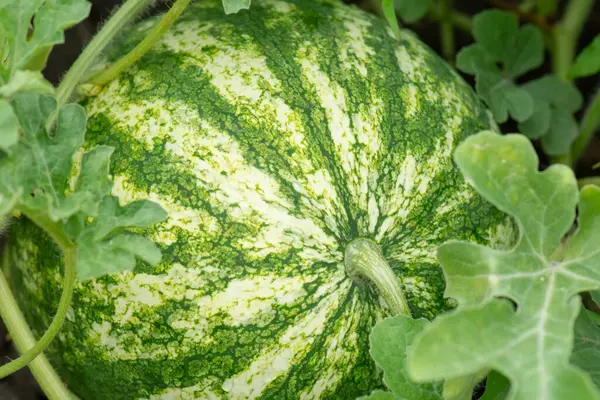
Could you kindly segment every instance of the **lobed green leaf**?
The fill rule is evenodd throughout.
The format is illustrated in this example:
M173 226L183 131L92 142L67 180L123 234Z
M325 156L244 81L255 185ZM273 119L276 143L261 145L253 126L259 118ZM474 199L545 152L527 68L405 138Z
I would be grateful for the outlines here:
M3 79L0 83L7 83L17 70L30 69L29 63L36 58L41 57L39 68L33 68L39 70L43 67L47 54L53 45L64 42L63 31L87 17L90 9L90 3L84 0L4 0L0 5L0 37L5 37L8 58L4 65L0 62L0 75Z
M438 383L432 384L417 384L410 380L405 371L406 353L414 338L429 322L425 319L413 319L407 316L399 315L380 322L373 329L369 338L370 344L370 353L377 366L382 369L384 374L383 381L391 392L374 391L370 396L362 397L361 400L391 399L438 400L442 399L442 385Z
M545 102L570 113L577 111L583 104L583 97L577 88L573 83L564 81L553 74L547 74L535 80L528 82L521 87L530 93L534 99Z
M457 55L456 64L458 69L469 74L474 75L481 72L487 72L500 74L501 70L497 67L493 57L479 44L474 44L462 48Z
M515 36L513 41L508 41L510 45L507 48L502 59L504 62L504 67L507 74L512 77L516 77L539 67L543 63L544 55L544 45L541 31L535 25L529 24L521 28Z
M476 14L473 19L473 35L477 43L481 45L484 50L487 51L495 62L500 62L504 60L506 54L511 50L512 42L517 35L518 31L518 20L513 14L498 10L489 10Z
M586 185L578 195L577 183L572 170L566 166L554 165L542 172L538 172L538 158L530 142L522 135L502 136L488 130L468 138L455 151L456 162L468 182L486 199L516 220L520 233L517 242L511 250L498 250L471 243L452 241L440 246L438 256L446 277L446 295L459 301L458 309L439 317L416 337L409 351L407 370L412 378L420 382L460 377L493 368L511 381L508 399L531 399L563 400L572 399L600 399L600 393L587 373L569 363L574 338L573 329L581 304L577 293L600 287L600 250L597 244L600 240L600 188ZM563 247L562 240L573 224L579 196L579 228Z
M77 264L78 279L82 280L127 270L132 270L135 266L135 261L136 257L153 265L159 264L161 257L161 253L157 246L151 241L145 237L127 234L122 234L110 239L99 241L94 239L93 232L88 231L84 231L78 239Z
M132 270L135 266L136 257L152 265L159 263L161 258L160 252L154 243L146 238L122 232L128 228L143 228L165 220L168 214L157 204L146 200L140 200L121 206L117 198L113 196L105 196L100 204L97 218L90 224L84 227L80 225L78 237L75 241L79 244L78 259L78 275L80 279L85 279L125 270Z
M549 74L527 83L522 86L534 99L534 112L531 117L519 124L520 131L531 139L540 139L545 152L550 155L559 155L568 152L578 133L578 125L572 113L578 110L583 104L583 98L580 92L572 83L563 81L553 74Z
M135 267L135 258L154 264L160 262L160 253L157 247L148 239L125 232L131 228L144 228L167 218L166 212L157 204L147 201L136 201L124 206L119 205L117 198L109 195L112 185L109 176L109 164L113 148L106 146L97 146L82 154L80 163L74 163L84 142L86 115L82 106L75 104L68 104L58 110L56 101L53 97L34 93L16 93L11 106L4 102L9 112L13 111L21 127L19 137L7 139L5 133L0 144L10 148L10 152L0 159L0 217L15 208L27 210L30 215L46 216L64 229L65 234L77 247L77 266L79 279L84 279ZM47 129L48 121L57 113L55 130L49 133Z
M157 204L153 202L144 200L133 201L123 207L119 205L118 198L111 196L104 197L100 206L100 213L95 223L89 228L93 230L95 239L100 239L124 228L131 227L143 228L164 220L167 218L166 212Z
M531 137L541 137L549 128L537 126L538 121L547 114L546 110L535 104L531 95L515 84L514 79L521 75L538 67L542 64L544 56L544 47L542 33L538 28L530 24L519 28L518 19L511 13L498 10L489 10L477 14L473 20L473 35L477 42L460 50L457 56L457 68L476 77L476 92L490 108L496 121L500 123L505 122L509 115L518 122L522 123L531 118L525 126L526 134Z
M551 123L550 123L552 115L550 105L543 101L538 100L534 98L534 110L532 115L524 121L518 124L519 132L531 139L538 139L545 135L550 128Z
M57 111L56 101L53 97L30 93L21 93L16 95L12 104L22 130L22 138L13 148L12 154L0 160L0 193L8 194L22 192L19 203L27 208L45 213L54 221L67 217L79 211L85 193L75 193L75 197L65 195L72 166L72 156L83 143L86 121L85 110L78 104L69 104L58 111L56 129L52 137L47 134L46 125L47 119Z
M496 121L500 123L505 122L508 118L509 113L516 121L523 122L532 116L534 111L534 103L533 99L529 93L523 89L517 86L509 79L499 74L485 71L482 71L476 75L476 89L479 95L488 105L493 114Z

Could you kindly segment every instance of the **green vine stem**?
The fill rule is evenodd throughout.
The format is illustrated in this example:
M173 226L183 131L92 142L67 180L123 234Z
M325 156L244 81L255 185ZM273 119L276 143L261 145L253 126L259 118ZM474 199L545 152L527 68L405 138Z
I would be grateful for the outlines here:
M594 133L600 124L600 90L595 95L585 112L580 125L579 135L571 146L571 159L575 161L582 155L587 145L591 139Z
M34 359L50 344L60 329L68 311L72 297L74 284L76 278L75 261L75 249L69 249L64 253L65 267L64 285L57 311L51 323L39 341L32 347L28 350L22 353L20 357L4 365L0 366L0 379L5 377L28 365ZM6 309L0 302L0 310L5 320L11 319L11 309Z
M163 34L176 20L190 3L190 0L177 0L168 12L164 16L158 24L154 26L147 36L132 50L108 68L90 76L87 82L94 85L102 87L117 77L122 72L131 66L141 58L156 42Z
M49 363L41 353L54 338L65 320L72 299L74 284L76 280L76 248L69 240L59 226L45 216L21 208L21 212L47 233L59 246L63 252L65 264L65 268L63 284L63 289L56 314L40 340L36 342L25 320L11 291L4 274L0 271L0 314L8 329L18 349L22 353L20 357L0 367L0 379L28 365L45 393L51 399L65 399L68 392ZM8 261L7 251L4 258L5 266Z
M18 350L23 353L28 349L32 348L36 344L36 340L19 308L4 274L0 270L0 314L7 327ZM60 400L73 399L74 397L64 384L44 354L42 353L30 362L29 367L36 380L49 400ZM8 262L8 252L4 251L4 267L6 267Z
M448 62L453 63L455 54L455 44L454 27L452 21L453 0L440 0L441 19L440 20L440 35L442 55Z
M125 25L126 26L142 12L154 0L127 0L108 21L84 50L71 67L66 74L57 89L56 95L59 107L65 104L70 98L73 92L84 74L92 65L98 56Z
M568 4L563 18L555 27L553 32L554 40L553 69L556 75L563 80L568 80L568 73L574 60L578 39L584 24L592 9L594 0L570 0Z
M411 316L410 310L406 300L399 280L384 257L378 245L373 241L369 239L360 238L352 241L347 247L345 253L345 265L347 274L355 281L361 281L365 278L376 286L390 308L393 315L402 315Z

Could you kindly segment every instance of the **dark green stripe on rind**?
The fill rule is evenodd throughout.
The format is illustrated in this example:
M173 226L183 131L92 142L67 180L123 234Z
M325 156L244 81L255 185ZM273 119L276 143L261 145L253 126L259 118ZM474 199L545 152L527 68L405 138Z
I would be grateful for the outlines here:
M241 398L240 390L250 398L273 399L352 399L382 385L368 353L368 332L386 312L372 288L351 283L343 274L342 258L346 243L359 236L376 239L402 281L414 316L432 317L448 306L443 297L443 278L433 254L437 245L450 238L488 242L503 217L469 190L450 160L451 149L469 134L488 127L488 117L473 93L443 61L406 33L399 43L392 39L386 24L353 8L326 1L257 1L250 10L224 17L220 0L196 2L155 49L85 106L91 111L87 145L108 144L117 147L110 167L116 181L115 193L125 198L152 197L172 208L170 220L146 232L161 244L165 260L156 269L140 263L133 274L101 278L78 286L69 322L49 353L73 389L85 399L125 399L169 395L185 398ZM30 225L17 225L11 248L19 265L11 278L29 319L40 334L50 319L58 297L57 255ZM117 43L110 58L128 49L143 37L142 31L132 32L131 38ZM243 381L246 371L259 368L256 360L263 360L269 368L285 368ZM243 283L258 283L249 304ZM289 346L304 355L290 362L284 350ZM241 310L251 312L249 317L234 314ZM41 260L35 253L53 254ZM239 79L238 89L227 86ZM313 322L318 329L304 332ZM500 242L511 234L499 233ZM260 202L247 196L258 193ZM348 145L346 153L335 146ZM24 237L38 238L35 245Z

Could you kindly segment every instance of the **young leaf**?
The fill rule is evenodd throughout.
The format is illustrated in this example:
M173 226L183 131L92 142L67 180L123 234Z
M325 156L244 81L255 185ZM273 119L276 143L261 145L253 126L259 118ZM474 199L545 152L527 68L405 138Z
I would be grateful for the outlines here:
M498 10L480 12L473 18L473 33L476 43L462 49L457 56L457 68L465 72L476 76L476 92L490 108L496 121L500 123L505 122L509 115L518 122L523 122L532 117L536 108L531 95L515 84L513 80L522 74L540 66L543 61L543 42L542 35L539 29L533 25L529 25L519 28L517 18L511 13ZM541 137L540 128L534 124L545 110L538 110L538 115L526 125L529 136ZM503 67L499 69L498 64Z
M577 136L578 130L577 122L574 117L563 109L556 108L552 110L549 130L541 139L542 146L545 152L549 155L553 155L557 156L561 154L565 154L570 148L571 144Z
M474 44L462 48L457 55L456 63L457 67L462 71L472 75L475 75L480 72L488 72L500 74L501 70L497 67L493 57L479 44Z
M600 399L600 392L594 385L589 375L569 363L573 340L573 326L581 305L577 293L600 287L600 252L597 245L600 238L600 188L591 185L582 188L579 205L579 228L560 252L562 240L573 224L578 197L577 183L572 170L564 165L554 165L542 172L538 172L538 158L530 142L522 135L501 136L487 130L467 139L455 151L455 160L464 176L481 195L501 210L515 218L521 231L515 247L507 251L489 248L471 243L453 241L440 246L438 256L446 277L446 295L459 301L459 309L439 317L416 337L409 352L407 367L410 376L417 381L433 381L471 374L484 369L496 369L511 381L509 398L518 400L535 399L570 400Z
M504 60L506 55L509 51L518 32L518 20L513 14L498 10L484 11L474 16L473 21L473 35L477 42L486 51L491 55L494 61L499 62Z
M570 113L577 111L583 104L583 97L575 85L569 82L565 82L553 74L547 74L535 80L528 82L522 86L526 90L536 99L545 102Z
M592 317L598 315L586 309L582 309L575 323L575 331L574 348L571 357L571 362L589 373L596 386L600 386L600 329Z
M550 155L558 155L566 153L569 149L578 132L577 123L572 113L578 110L583 104L583 99L581 94L575 86L571 83L563 81L554 75L545 75L539 79L529 82L522 86L535 100L534 112L531 117L519 124L520 131L531 139L542 138L541 142L545 152Z
M8 59L5 67L0 62L0 74L4 79L4 83L8 82L17 69L26 69L30 61L41 54L47 54L49 49L54 45L64 41L63 31L87 17L91 6L86 0L3 0L0 6L0 35L6 38L8 42ZM30 32L31 22L34 29Z
M411 344L415 335L421 331L429 322L425 319L416 320L409 317L401 315L381 321L375 326L370 336L370 353L375 362L384 372L383 381L391 392L374 391L371 395L360 398L364 400L391 399L442 400L442 387L439 383L431 384L419 384L412 382L405 372L406 351Z
M544 53L544 45L541 31L533 25L526 25L521 28L516 36L515 41L507 49L504 59L505 70L508 75L514 77L519 76L538 67L543 63Z
M498 74L483 71L476 75L476 89L480 96L489 106L493 114L496 121L501 123L506 121L509 113L516 120L520 122L526 120L533 114L534 108L534 103L533 99L529 93L516 85L508 79Z
M409 23L412 23L417 21L424 17L431 5L431 0L394 0L394 7L401 19Z
M223 5L225 13L226 14L234 14L238 12L243 9L249 9L251 4L251 0L222 0Z
M576 78L595 74L600 72L600 35L598 35L577 57L574 64L568 73L571 78Z
M547 133L550 128L550 122L552 115L550 105L544 101L540 101L534 98L534 112L528 119L518 124L519 132L531 139L538 139Z

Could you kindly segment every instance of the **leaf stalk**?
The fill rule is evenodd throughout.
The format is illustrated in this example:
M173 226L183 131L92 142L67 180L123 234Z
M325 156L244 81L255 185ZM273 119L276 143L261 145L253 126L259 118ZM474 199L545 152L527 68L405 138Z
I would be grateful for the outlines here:
M158 24L154 26L147 36L132 50L108 68L108 69L97 72L88 77L87 82L93 85L102 87L114 79L125 70L130 67L152 48L157 41L164 33L177 19L189 4L191 0L177 0L167 13L166 13Z
M115 36L144 10L154 0L127 0L108 21L83 51L68 71L57 89L56 95L59 108L68 102L80 80L83 75L92 65L98 56Z

